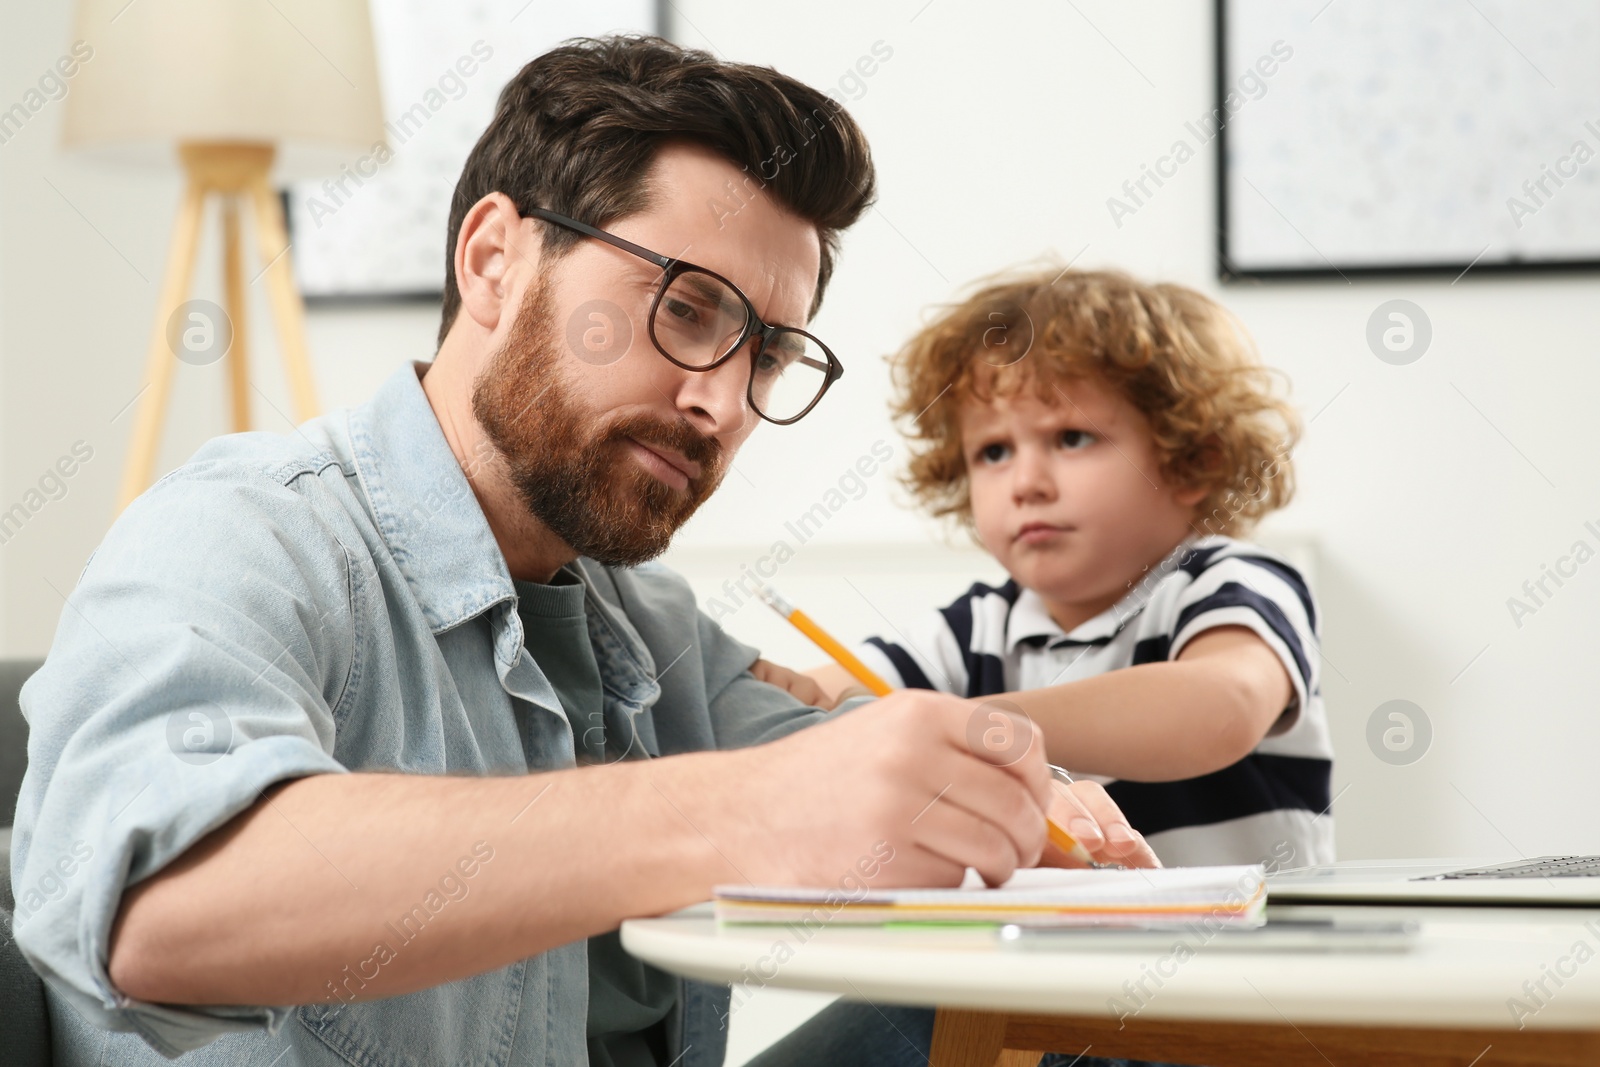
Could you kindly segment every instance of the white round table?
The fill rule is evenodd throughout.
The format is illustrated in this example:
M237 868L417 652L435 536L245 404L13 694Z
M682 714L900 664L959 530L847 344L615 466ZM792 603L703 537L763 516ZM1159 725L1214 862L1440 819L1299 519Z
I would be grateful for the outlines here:
M860 1000L938 1007L934 1066L1035 1062L1041 1049L1079 1053L1088 1044L1100 1055L1243 1067L1335 1063L1456 1064L1486 1067L1508 1063L1600 1065L1600 910L1322 906L1274 907L1274 918L1415 918L1423 929L1415 947L1402 953L1209 951L1199 936L1177 934L1169 951L1040 952L1004 947L991 928L719 926L702 905L663 918L629 921L622 926L623 945L634 955L671 972L707 981L832 992Z

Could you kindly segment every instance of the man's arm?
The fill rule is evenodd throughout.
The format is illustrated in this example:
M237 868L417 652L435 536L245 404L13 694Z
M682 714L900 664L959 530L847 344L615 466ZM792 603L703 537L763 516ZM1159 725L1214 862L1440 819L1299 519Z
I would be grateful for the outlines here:
M612 927L623 916L662 912L704 896L703 887L739 876L691 824L709 798L681 796L695 791L693 760L671 760L650 768L612 766L515 778L428 777L394 774L316 775L278 786L155 876L125 892L112 935L109 971L115 987L140 1001L201 1004L286 1004L318 1002L383 941L395 952L391 962L362 968L363 998L400 994L494 968ZM446 902L435 916L424 911L427 930L401 946L396 931L410 935L404 919L432 893ZM441 879L464 894L453 901L440 890ZM681 815L663 797L680 798Z
M945 695L907 692L768 745L514 778L472 779L360 774L312 776L277 788L123 897L111 943L109 967L114 986L141 1001L201 1004L292 1004L327 999L327 983L373 958L378 941L393 943L402 919L466 857L493 852L465 882L469 892L439 909L422 934L362 971L364 997L391 996L477 973L610 928L627 917L656 914L708 897L713 884L728 882L835 884L887 843L893 854L874 880L875 885L951 885L972 865L993 883L1038 860L1044 845L1044 810L1051 796L1039 743L1013 765L998 767L967 746L968 704Z

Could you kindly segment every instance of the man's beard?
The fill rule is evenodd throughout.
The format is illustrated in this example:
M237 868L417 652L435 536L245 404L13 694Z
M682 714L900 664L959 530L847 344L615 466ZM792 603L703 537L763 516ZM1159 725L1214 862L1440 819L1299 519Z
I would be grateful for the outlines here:
M641 412L606 422L603 413L591 415L581 409L563 372L559 335L553 328L554 308L544 279L527 295L506 341L474 384L472 412L503 462L511 482L529 513L576 552L607 565L632 566L654 558L666 550L673 535L714 491L724 474L721 443L700 433L683 418L671 423ZM631 454L629 439L675 452L700 465L700 474L683 490L674 489L648 472ZM635 358L652 358L654 352L645 352Z

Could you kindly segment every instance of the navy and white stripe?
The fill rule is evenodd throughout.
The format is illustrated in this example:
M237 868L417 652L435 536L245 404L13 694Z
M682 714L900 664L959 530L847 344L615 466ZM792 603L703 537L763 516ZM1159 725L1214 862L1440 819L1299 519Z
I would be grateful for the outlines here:
M1244 626L1261 638L1282 661L1295 691L1289 705L1257 748L1235 764L1203 776L1172 782L1140 782L1085 775L1102 783L1167 865L1275 862L1282 867L1333 860L1330 782L1332 750L1320 689L1319 616L1310 589L1298 570L1283 558L1258 546L1219 536L1187 541L1113 607L1067 633L1051 618L1041 597L1011 580L997 588L978 583L950 605L919 618L893 641L874 636L857 650L864 662L896 685L976 697L1048 687L1131 666L1174 659L1195 636L1219 626Z

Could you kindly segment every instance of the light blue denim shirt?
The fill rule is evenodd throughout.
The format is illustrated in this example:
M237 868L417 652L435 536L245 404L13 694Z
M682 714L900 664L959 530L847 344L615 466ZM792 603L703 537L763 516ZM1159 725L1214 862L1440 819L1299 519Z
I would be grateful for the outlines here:
M64 608L47 662L22 690L21 707L30 724L29 765L18 805L11 861L19 946L48 983L58 1064L153 1064L192 1049L184 1063L388 1067L447 1064L568 1065L585 1063L586 945L578 941L494 971L403 996L346 1004L364 962L329 977L329 1003L299 1007L159 1005L132 1000L112 985L107 970L109 932L124 890L164 868L204 835L252 805L272 782L313 774L381 769L416 774L529 773L573 766L575 737L552 688L525 646L511 576L483 514L419 384L426 363L404 366L366 404L310 420L291 434L247 433L216 438L132 503L91 556ZM606 727L637 738L629 759L744 746L774 739L825 717L747 673L757 651L732 639L698 609L687 583L659 564L616 570L583 560L591 637L603 679ZM668 1031L683 1066L722 1063L727 990L685 982ZM451 877L450 891L471 893L470 877Z

